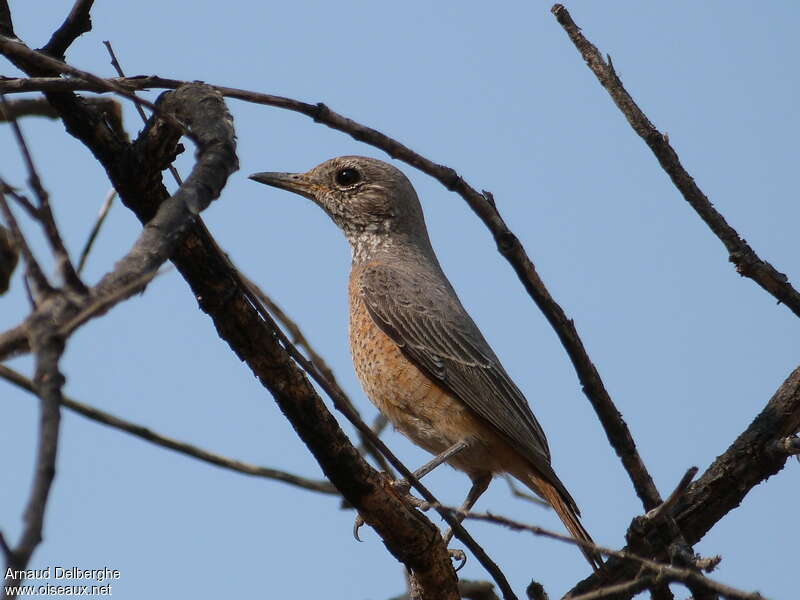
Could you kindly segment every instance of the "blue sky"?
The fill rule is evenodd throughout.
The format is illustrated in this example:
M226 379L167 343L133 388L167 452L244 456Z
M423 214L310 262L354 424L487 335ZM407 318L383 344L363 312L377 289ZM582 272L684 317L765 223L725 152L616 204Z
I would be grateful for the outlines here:
M94 30L74 44L69 62L100 75L113 74L102 41L111 40L127 73L194 79L319 102L396 138L435 161L454 167L476 188L491 190L510 228L518 235L554 296L574 321L663 495L692 464L704 470L750 422L800 360L797 318L730 265L723 247L688 206L591 74L544 3L512 2L491 10L483 3L249 2L143 2L98 2L93 12ZM387 598L403 591L403 573L371 531L358 544L350 535L354 513L340 510L336 499L209 467L65 412L57 475L42 543L31 564L120 569L114 598L189 596L280 597ZM800 210L796 193L798 76L795 63L798 4L741 2L606 3L577 1L566 4L586 35L611 57L627 89L670 142L708 197L758 253L795 281L800 277L796 238ZM84 328L70 340L63 364L68 395L170 435L240 459L316 477L320 470L263 388L220 339L175 271L156 280L145 293ZM293 113L230 101L239 139L240 170L204 217L214 236L239 266L296 319L368 419L376 414L354 378L346 343L346 280L350 256L344 239L321 211L305 199L247 181L254 171L303 171L334 155L361 154L389 160L381 152ZM533 407L548 434L555 468L582 508L585 526L600 544L621 547L626 526L642 509L554 334L465 203L423 174L402 165L422 199L435 249L462 300ZM795 517L799 464L791 460L784 471L757 488L695 547L703 555L723 555L717 579L776 598L792 598L796 579L787 567L800 530ZM23 125L71 251L77 256L110 183L102 170L58 122L27 120ZM469 528L499 563L520 595L532 577L557 598L588 571L581 554L567 545L473 523ZM0 381L0 457L5 479L0 495L0 529L13 540L18 536L32 471L37 416L36 401ZM68 12L71 1L11 0L17 34L35 48L42 45ZM141 226L127 209L116 205L86 270L93 283L130 247ZM502 481L496 481L477 507L560 530L555 514L511 497ZM430 476L430 487L445 502L459 503L469 486L465 476L445 468ZM0 128L1 176L20 187L26 178L7 126ZM0 327L17 324L28 311L17 276L14 293L0 298ZM384 439L412 467L428 456L392 431ZM461 573L465 578L487 578L473 559ZM132 134L142 126L128 105L125 120ZM191 151L178 162L183 173L191 167ZM30 373L28 358L11 365ZM5 62L0 74L17 73Z

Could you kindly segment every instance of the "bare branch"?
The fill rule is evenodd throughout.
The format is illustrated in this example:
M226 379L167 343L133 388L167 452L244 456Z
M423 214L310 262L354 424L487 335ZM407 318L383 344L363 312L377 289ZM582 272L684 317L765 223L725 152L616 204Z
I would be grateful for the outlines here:
M740 505L751 489L782 469L788 458L787 454L773 452L774 443L800 430L800 366L792 372L775 393L762 411L749 426L680 497L672 513L674 519L687 544L694 545L727 513ZM627 581L636 577L636 569L629 563L612 560L606 563L604 570L585 579L574 587L570 594L585 593L600 587ZM647 546L649 556L667 557L667 546L671 541L658 534L657 524L650 519L638 517L633 520L626 537L638 540L637 546ZM693 563L698 569L713 566L719 561L702 559Z
M60 272L66 285L76 292L85 293L86 287L74 269L56 224L49 201L49 194L43 185L34 163L30 150L15 116L11 114L10 123L16 140L20 148L28 173L28 183L38 199L38 204L35 216L41 225L44 231ZM5 97L0 93L0 102L3 107L7 107Z
M80 255L77 268L79 274L83 271L96 238L110 211L113 201L117 194L116 190L112 188L108 193L102 205L97 218L94 224Z
M5 104L0 107L0 122L6 122L14 118L21 118L31 116L37 116L52 119L60 118L58 111L43 97L37 98L27 98L16 100L7 100ZM95 108L108 118L118 121L117 129L121 128L122 119L121 106L120 102L113 98L99 97L83 98L84 103Z
M166 110L176 111L193 130L201 145L197 163L186 183L160 206L154 218L149 222L129 253L87 294L80 296L51 288L50 292L26 321L23 332L36 354L36 372L34 386L42 402L40 435L35 479L25 516L24 530L19 543L9 554L8 566L17 575L21 574L40 539L44 512L55 469L63 376L58 372L58 362L64 348L64 339L59 330L86 307L99 299L112 297L129 284L154 271L168 258L198 214L218 195L228 176L236 169L235 134L221 97L207 86L194 84L177 90L168 96ZM4 194L0 194L0 200L7 218L15 222L5 200ZM16 586L22 578L14 577L6 580L7 585ZM8 186L2 181L4 193Z
M679 158L666 137L657 130L625 89L616 73L610 60L606 62L594 45L585 38L564 6L557 4L552 7L552 12L599 81L606 89L617 106L621 110L636 133L644 140L682 195L725 246L729 254L729 258L740 275L750 278L780 302L784 303L795 315L800 316L800 293L791 286L786 275L776 270L770 263L763 261L727 222L711 203L682 165Z
M587 593L574 596L568 595L569 600L601 600L607 598L612 598L621 596L630 597L646 589L651 589L656 586L657 582L655 576L640 576L632 580L622 583L603 587Z
M104 294L91 298L89 302L86 302L79 312L61 325L58 331L60 335L66 338L78 328L93 318L104 314L119 303L137 293L142 292L153 279L167 272L168 268L157 271L149 271L136 278L121 284L112 289L107 290Z
M19 252L17 247L13 240L13 235L9 230L4 227L0 226L0 296L8 291L11 278L18 262Z
M14 327L0 335L0 360L5 360L11 357L19 355L30 351L27 336L27 328L25 322ZM2 202L2 193L0 193L0 202Z
M146 427L120 418L99 409L64 396L61 403L64 407L88 419L122 431L154 444L200 460L219 467L244 474L279 481L305 489L326 494L338 495L336 488L327 481L309 479L283 471L239 461L160 434ZM4 365L0 365L0 377L26 391L35 393L32 382L22 375Z
M37 287L36 294L50 294L54 289L46 277L31 250L20 228L18 223L5 198L5 194L15 194L8 184L0 177L0 209L9 228L15 245L19 250L26 262L26 271L28 275ZM0 346L4 340L5 336L0 337Z
M76 0L75 4L67 17L60 27L56 30L49 41L40 51L59 59L63 59L66 52L70 45L82 34L91 31L92 26L90 13L94 0Z
M124 72L120 64L114 51L110 41L105 41L103 42L110 56L112 65L120 77L125 77ZM144 112L140 104L135 104L135 107L143 122L147 123L147 117Z
M647 513L646 518L650 519L654 521L669 515L674 507L683 496L687 490L692 480L699 470L697 467L691 467L683 476L676 487L667 499L660 505Z
M14 33L11 15L7 0L0 0L0 35L9 36L14 36Z
M120 86L112 80L107 80L52 58L43 53L32 50L19 40L15 38L0 35L0 53L7 58L19 68L29 73L33 72L38 76L51 76L66 75L90 82L108 92L112 92L149 108L156 114L160 113L160 109L153 103L137 96L127 88ZM68 107L75 108L75 98L68 98L48 96L48 99L64 117L64 110ZM199 141L190 130L184 130L185 135L199 145ZM172 118L164 113L159 115L167 121ZM176 121L172 125L180 128L181 124ZM118 132L114 131L114 136L119 137ZM104 142L109 143L106 138Z
M4 579L2 599L14 596L9 590L20 584L23 578L18 576L26 567L37 546L41 542L45 511L52 483L55 475L60 423L60 408L64 378L57 366L64 349L64 340L54 334L53 324L37 310L29 324L31 343L36 353L36 370L32 387L40 399L40 422L33 484L23 517L23 530L16 546L12 548L5 544L7 557L6 572L10 569L13 576Z

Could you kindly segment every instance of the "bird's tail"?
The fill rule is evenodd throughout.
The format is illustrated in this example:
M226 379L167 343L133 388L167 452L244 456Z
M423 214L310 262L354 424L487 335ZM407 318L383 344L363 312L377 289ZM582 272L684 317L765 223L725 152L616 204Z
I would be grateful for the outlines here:
M526 479L521 480L538 495L542 496L554 509L563 523L575 539L587 542L594 543L590 535L580 522L577 507L567 493L566 497L557 487L533 473L528 472ZM579 547L594 571L600 570L603 565L600 555L585 546Z

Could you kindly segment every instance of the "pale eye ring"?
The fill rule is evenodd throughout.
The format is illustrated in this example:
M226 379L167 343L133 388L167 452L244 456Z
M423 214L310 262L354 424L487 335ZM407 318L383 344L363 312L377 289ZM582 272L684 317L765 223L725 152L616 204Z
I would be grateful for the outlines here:
M336 184L342 187L350 187L361 181L361 175L359 171L352 167L345 167L338 170L335 175L335 180Z

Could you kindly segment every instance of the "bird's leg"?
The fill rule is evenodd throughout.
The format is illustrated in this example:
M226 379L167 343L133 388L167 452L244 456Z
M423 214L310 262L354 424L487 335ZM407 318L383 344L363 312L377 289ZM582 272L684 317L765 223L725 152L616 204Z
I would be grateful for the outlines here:
M421 479L441 464L468 447L469 443L462 439L451 446L418 469L413 474L416 479ZM407 480L403 479L394 482L393 486L408 492L411 486Z
M458 523L462 522L465 516L464 514L470 510L483 493L487 490L492 478L492 473L486 473L473 478L472 482L472 486L465 500L459 509L458 513L454 516ZM453 531L450 527L443 537L446 545L448 545L453 536Z
M415 478L419 480L438 466L463 450L468 447L469 443L465 440L461 440L451 446L418 469L413 474ZM426 511L430 506L425 502L417 499L410 495L410 483L405 479L392 482L393 487L397 488L406 498L413 505ZM361 541L358 532L365 520L358 514L354 523L353 534L357 541Z

